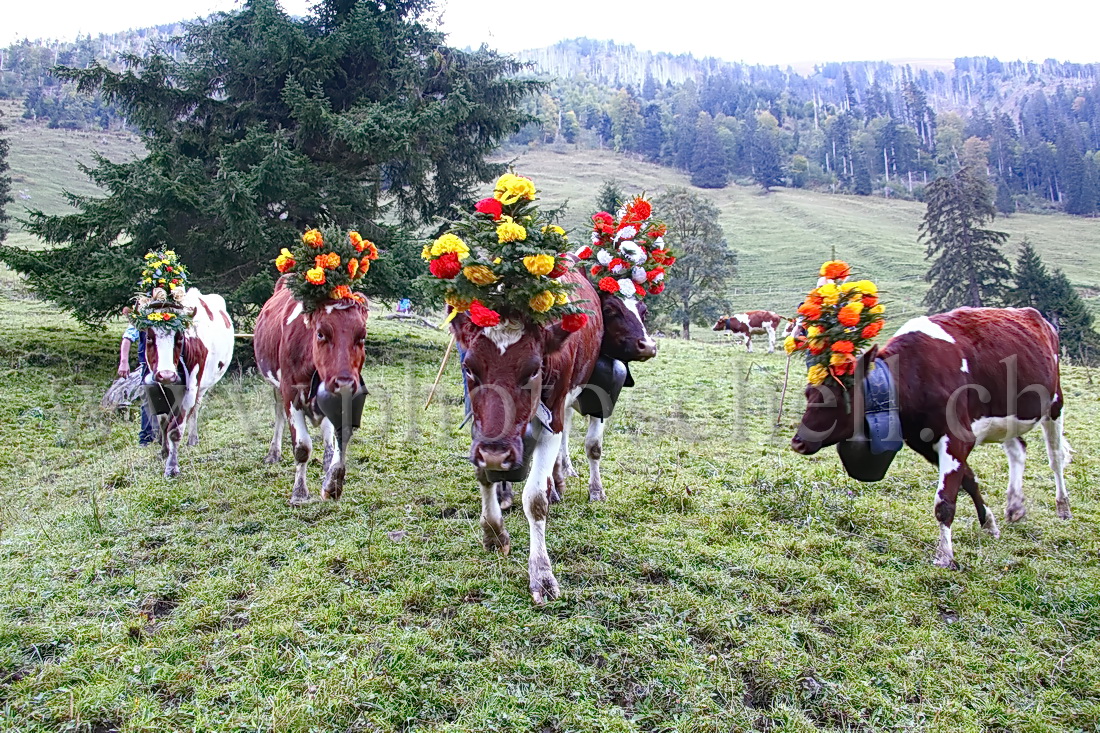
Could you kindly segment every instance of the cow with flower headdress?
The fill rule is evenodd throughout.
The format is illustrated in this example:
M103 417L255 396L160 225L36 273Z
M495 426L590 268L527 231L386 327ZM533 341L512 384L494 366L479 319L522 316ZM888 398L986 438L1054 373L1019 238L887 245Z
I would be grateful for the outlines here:
M934 560L936 566L955 567L951 530L960 488L972 497L980 525L996 538L1000 533L992 511L985 504L967 457L978 444L1000 442L1010 463L1005 518L1016 522L1025 515L1022 490L1026 447L1021 436L1039 424L1043 429L1049 463L1054 472L1057 516L1068 519L1070 514L1063 469L1071 454L1063 433L1063 397L1059 376L1059 341L1057 331L1033 308L960 308L949 312L908 320L881 349L870 343L882 327L883 308L873 282L848 280L849 266L835 260L822 265L820 282L799 309L806 334L787 338L787 350L808 355L807 408L791 444L794 451L809 456L826 446L836 445L846 472L861 481L881 480L896 453L906 444L940 470L933 511L941 529Z
M563 231L547 220L535 205L536 189L531 180L508 172L497 181L493 196L477 203L475 211L454 222L449 231L423 249L434 287L449 307L450 327L464 353L462 365L469 393L473 422L471 457L481 489L483 542L486 550L510 551L510 537L504 525L498 494L502 482L525 480L522 499L530 530L529 589L536 604L556 597L560 592L547 552L545 536L554 471L566 423L566 411L590 376L598 356L603 323L598 297L584 276L571 270L563 254L569 246Z
M664 241L667 226L653 217L652 205L642 194L630 200L615 215L601 211L592 216L591 242L574 253L581 269L589 278L599 296L604 325L600 354L592 380L573 405L577 410L590 419L584 446L590 469L589 494L590 501L603 501L606 497L599 468L603 450L603 435L622 387L634 385L628 363L646 361L657 355L657 344L649 335L645 323L648 310L644 300L664 292L666 272L677 260ZM576 475L568 453L568 439L563 441L555 497L560 499L564 475Z
M299 505L311 501L305 474L312 450L309 425L320 426L324 447L322 499L339 499L345 483L347 446L360 420L366 392L361 372L364 363L368 308L366 298L359 291L372 262L379 256L376 245L355 231L343 232L308 229L293 251L284 247L274 263L281 276L271 297L262 308L255 327L254 345L258 370L274 389L276 415L274 433L265 462L273 465L281 460L283 429L289 422L296 469L290 504Z
M224 375L232 358L234 343L234 328L221 295L201 293L197 288L188 286L188 272L173 250L158 250L145 254L140 293L136 297L131 315L133 327L145 332L147 374L145 383L148 400L157 417L166 477L180 475L178 455L180 441L186 436L189 446L198 444L198 413L203 397Z

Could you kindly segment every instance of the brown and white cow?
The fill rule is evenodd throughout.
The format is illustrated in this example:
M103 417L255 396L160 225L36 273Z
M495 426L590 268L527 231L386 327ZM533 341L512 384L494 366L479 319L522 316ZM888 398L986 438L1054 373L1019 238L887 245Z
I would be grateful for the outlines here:
M856 385L876 358L884 360L891 370L897 392L903 442L939 468L940 477L933 510L940 525L940 539L934 562L940 567L953 567L952 526L960 487L974 500L980 525L996 537L1000 535L993 513L984 503L967 458L977 444L1000 442L1009 460L1006 519L1016 522L1025 516L1022 488L1026 447L1020 436L1037 425L1042 425L1049 463L1054 472L1057 515L1065 520L1071 516L1063 471L1071 452L1063 434L1063 396L1059 380L1059 338L1054 328L1034 309L961 308L947 313L912 319L902 326L881 351L874 347L861 357ZM855 419L862 411L862 389L845 392L837 382L828 379L822 386L806 388L807 408L791 446L795 451L808 455L853 436Z
M583 275L569 272L562 278L577 285L571 300L591 312L586 325L575 333L566 332L559 323L541 327L519 317L502 319L499 325L483 329L473 324L465 313L457 315L450 326L464 352L463 367L469 391L473 421L471 455L481 485L483 542L486 549L510 552L510 537L504 526L498 495L498 484L492 482L487 471L507 471L525 462L529 469L521 498L530 529L529 589L536 604L557 597L560 591L547 553L545 536L552 476L559 454L567 412L583 384L587 383L598 356L603 325L602 313L594 290ZM523 437L531 420L541 420L548 424L537 432L531 455L525 455Z
M769 342L768 353L774 353L776 345L776 333L783 318L776 313L765 310L753 310L731 316L721 316L713 327L713 331L729 331L733 337L740 336L746 346L748 352L752 351L752 336L766 334Z
M365 358L365 345L368 311L367 306L351 300L332 301L311 312L306 312L287 287L285 275L277 284L274 293L264 305L255 325L254 347L259 371L274 388L276 418L273 438L265 462L271 465L280 461L283 427L289 420L296 467L295 479L290 504L299 505L311 500L306 483L306 471L313 447L307 420L315 426L320 424L324 443L322 498L337 500L341 495L345 478L346 446L351 431L345 426L336 426L322 412L318 403L318 395L340 395L349 399L363 392L361 372Z
M166 477L179 476L178 450L182 437L187 436L188 445L198 445L198 412L202 399L208 390L221 379L227 370L232 357L234 345L234 329L223 298L215 294L204 295L196 287L188 289L179 303L180 307L194 313L192 323L185 331L154 327L146 331L146 362L149 371L145 381L149 384L185 385L179 407L157 417Z
M645 325L647 306L635 297L625 298L599 291L603 321L603 332L600 347L600 355L628 363L648 360L657 355L657 344L649 335ZM602 501L606 499L600 472L600 462L603 451L603 438L609 418L590 416L585 442L585 451L590 470L589 501ZM555 487L553 498L561 500L564 489L564 477L577 475L568 453L568 429L563 436L560 465L555 471Z

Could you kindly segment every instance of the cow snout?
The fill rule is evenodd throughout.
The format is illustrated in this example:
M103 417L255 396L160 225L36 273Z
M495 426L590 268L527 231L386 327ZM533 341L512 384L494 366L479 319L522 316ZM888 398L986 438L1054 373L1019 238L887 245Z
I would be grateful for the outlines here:
M357 388L357 381L353 375L347 374L342 374L332 378L326 385L326 389L332 394L342 393L353 393Z
M647 360L656 356L657 352L657 345L655 341L647 337L638 340L637 344L638 360L643 361Z
M155 378L158 383L167 384L175 384L180 381L179 374L175 371L161 370L156 372Z
M791 445L792 450L803 455L812 455L822 448L820 443L813 443L805 440L797 434L792 438Z
M503 444L486 444L476 446L474 452L474 462L480 468L495 471L509 471L519 463L517 453L512 446Z

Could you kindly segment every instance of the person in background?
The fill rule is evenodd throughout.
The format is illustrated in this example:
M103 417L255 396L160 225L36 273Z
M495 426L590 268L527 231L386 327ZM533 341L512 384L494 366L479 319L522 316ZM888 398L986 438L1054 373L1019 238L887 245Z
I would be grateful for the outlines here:
M124 379L131 375L129 359L131 346L134 342L138 342L138 350L137 354L143 385L148 372L145 356L146 346L146 334L132 325L128 325L123 335L120 346L120 358L117 375ZM147 445L152 443L154 439L153 426L145 400L142 398L139 438L139 445ZM124 310L124 315L129 314L129 307Z

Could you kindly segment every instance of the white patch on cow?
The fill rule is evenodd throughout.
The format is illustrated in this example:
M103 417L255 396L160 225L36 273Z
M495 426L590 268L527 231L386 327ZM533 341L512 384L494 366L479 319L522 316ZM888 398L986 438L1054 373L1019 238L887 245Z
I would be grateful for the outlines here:
M733 315L733 319L743 324L746 328L750 328L750 321L749 317L747 313L743 314Z
M177 372L177 365L174 360L175 340L175 332L171 330L158 328L154 328L153 332L156 345L157 355L157 363L152 371L154 377L158 372Z
M984 417L974 421L970 428L975 437L975 443L980 444L987 443L1002 442L1024 435L1036 425L1037 420L1021 420L1014 416L1005 417Z
M1056 402L1059 400L1059 396L1057 392L1055 392L1053 396L1053 401Z
M285 325L290 326L296 318L302 313L303 307L302 303L296 303L290 314L286 320Z
M970 373L969 370L968 363L967 359L963 358L961 362L961 366L960 368L961 372L966 373Z
M638 309L639 304L636 298L632 297L625 297L623 302L627 309L637 320L642 330L645 335L644 340L644 346L647 348L655 348L655 344L648 333L643 320Z
M892 338L897 338L903 335L911 333L918 333L923 334L931 338L944 341L951 343L956 343L956 340L939 325L926 316L923 316L911 319L907 322L896 332Z
M487 327L483 329L484 335L492 341L497 347L503 356L507 349L519 341L523 335L524 328L522 323L509 320L502 320L495 326Z
M944 488L946 476L959 469L961 465L957 459L948 452L949 438L945 435L936 442L935 446L938 456L939 476L939 480L935 503L939 503Z

